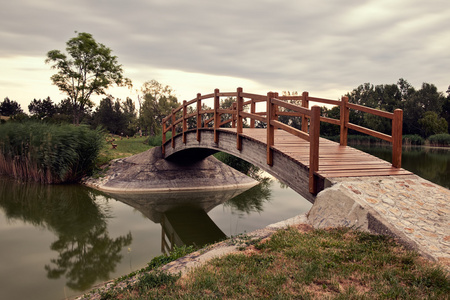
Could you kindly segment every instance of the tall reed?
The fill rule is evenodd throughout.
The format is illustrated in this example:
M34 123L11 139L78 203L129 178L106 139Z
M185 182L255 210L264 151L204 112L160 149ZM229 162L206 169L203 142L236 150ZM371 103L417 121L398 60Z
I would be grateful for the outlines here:
M10 122L0 125L0 172L21 180L29 180L46 183L76 182L92 171L103 141L103 133L99 130L92 130L85 126L75 126L67 124L60 125L29 121L24 123Z

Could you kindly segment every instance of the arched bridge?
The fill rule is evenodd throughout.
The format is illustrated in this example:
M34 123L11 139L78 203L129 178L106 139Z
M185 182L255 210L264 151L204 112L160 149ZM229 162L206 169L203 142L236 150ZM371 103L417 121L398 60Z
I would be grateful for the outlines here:
M356 177L402 175L411 173L401 168L402 118L402 111L398 109L390 113L350 103L347 97L342 97L342 101L310 97L306 91L300 96L281 96L271 92L266 95L258 95L243 92L242 88L238 88L236 92L221 92L217 89L211 94L204 95L198 94L196 98L190 101L186 101L163 120L163 143L162 150L165 158L184 162L202 159L216 152L222 151L241 158L268 172L310 201L314 203L315 195L326 187L330 178L337 177ZM363 152L347 146L347 136L349 128L392 143L392 164ZM388 135L349 123L349 109L357 110L392 120L392 134ZM340 127L340 143L333 142L320 137L320 122L327 122ZM320 115L320 107L316 105L309 108L310 103L336 105L340 106L340 119L333 119ZM301 129L294 128L291 124L294 118L301 123ZM206 104L207 100L212 101L211 107ZM169 141L166 135L170 132L171 136Z

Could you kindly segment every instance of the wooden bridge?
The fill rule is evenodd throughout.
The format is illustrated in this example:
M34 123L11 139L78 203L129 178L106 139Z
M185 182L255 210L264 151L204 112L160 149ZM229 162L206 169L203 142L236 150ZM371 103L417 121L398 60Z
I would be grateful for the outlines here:
M270 173L313 203L316 195L328 185L328 179L335 177L355 177L405 175L411 173L401 168L402 136L402 110L398 109L391 113L349 103L347 97L342 97L341 101L311 97L306 91L300 96L283 96L270 92L265 95L244 93L241 87L235 92L221 92L217 89L211 94L204 95L198 94L196 98L185 102L163 120L163 142L162 151L165 158L187 163L191 160L198 160L219 151L226 152L243 159ZM347 146L347 137L349 128L392 143L392 164L363 152ZM392 134L388 135L350 123L349 118L350 109L357 110L392 120ZM334 124L340 127L340 144L320 137L320 121ZM340 119L333 119L320 115L320 107L315 105L310 108L310 103L336 105L340 107ZM279 121L280 115L290 118L301 118L301 130ZM226 98L229 107L221 107L221 99ZM212 101L212 107L206 106L205 101ZM168 131L172 134L170 140L166 139ZM262 103L263 110L257 104Z

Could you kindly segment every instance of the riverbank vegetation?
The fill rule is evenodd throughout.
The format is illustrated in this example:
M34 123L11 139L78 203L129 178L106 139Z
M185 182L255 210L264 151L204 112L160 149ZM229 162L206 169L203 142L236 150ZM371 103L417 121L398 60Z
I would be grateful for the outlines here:
M270 239L250 242L237 253L214 259L202 266L190 271L186 275L168 274L158 270L142 273L138 282L129 285L124 289L111 289L102 293L101 299L234 299L258 299L262 298L281 299L315 299L320 298L337 299L444 299L450 292L450 282L448 273L439 266L423 259L415 252L407 250L388 237L366 233L345 228L339 228L323 230L314 230L305 224L277 231Z
M44 183L52 183L75 182L79 180L84 176L92 173L103 139L103 133L99 130L93 130L86 126L75 126L68 124L58 125L29 121L27 122L9 122L0 126L0 173L5 174L24 181L29 180Z

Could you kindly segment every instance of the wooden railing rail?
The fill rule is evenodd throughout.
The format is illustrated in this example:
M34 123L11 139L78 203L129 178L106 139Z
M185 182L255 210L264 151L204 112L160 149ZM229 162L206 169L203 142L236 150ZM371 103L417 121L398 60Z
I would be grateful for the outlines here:
M201 128L210 127L214 128L214 142L219 143L218 129L223 125L231 123L232 128L236 128L237 135L236 146L238 150L242 150L243 119L250 119L250 128L254 128L257 121L267 124L267 164L273 165L273 153L275 129L280 129L305 140L310 143L309 182L309 189L311 193L316 193L316 186L314 173L318 171L319 165L319 148L320 122L325 122L340 126L340 145L347 146L348 129L355 130L393 143L392 166L401 168L402 111L398 109L391 113L370 108L348 102L348 97L342 97L341 101L312 97L307 92L303 92L301 96L280 96L276 93L271 92L263 95L244 93L241 87L235 92L221 92L217 88L213 93L204 95L198 94L196 98L189 101L184 101L180 107L173 109L171 114L163 119L162 138L163 146L166 142L166 133L172 131L171 144L175 148L175 142L174 138L178 130L182 135L182 142L187 143L185 134L188 129L196 129L196 135L197 141L201 141ZM350 108L392 120L392 134L388 135L350 123L349 114ZM320 107L316 105L309 108L309 102L340 106L340 118L336 119L320 116ZM285 124L278 120L279 116L301 117L301 130ZM230 108L220 108L220 97L234 97L235 101ZM256 112L256 103L266 102L266 111ZM213 108L203 107L203 100L213 99ZM190 123L195 123L195 128L188 128L189 119L195 119ZM287 102L289 100L301 101L301 106ZM163 156L166 148L162 147Z

